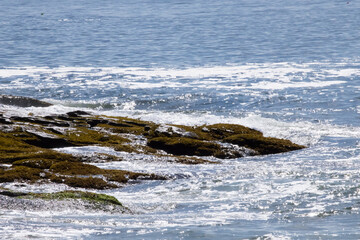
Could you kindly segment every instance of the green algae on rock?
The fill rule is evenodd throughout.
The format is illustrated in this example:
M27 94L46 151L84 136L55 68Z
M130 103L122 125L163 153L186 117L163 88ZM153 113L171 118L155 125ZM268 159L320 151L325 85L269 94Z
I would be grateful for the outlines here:
M34 182L41 179L41 170L36 168L32 168L24 166L16 166L8 170L1 170L0 173L0 183L3 182L13 182L17 180L20 180Z
M172 154L177 155L206 156L213 156L219 158L237 158L249 155L259 155L279 153L302 149L305 146L295 144L288 140L266 137L259 131L239 125L231 124L215 124L213 125L205 125L198 127L193 127L176 125L176 132L172 126L168 126L168 131L160 131L156 129L151 132L148 136L149 140L148 145L156 149L160 149ZM227 146L226 143L234 144L236 146Z
M67 185L71 187L77 188L96 189L101 190L114 188L118 188L119 186L115 184L110 183L101 178L97 177L88 176L84 177L64 176L62 176L52 175L50 179L52 182L57 183L62 183Z
M293 143L289 140L273 138L269 137L265 137L261 135L247 134L239 134L237 135L230 136L224 139L224 141L246 147L255 150L259 155L272 154L281 153L301 149L305 147Z
M74 191L61 191L63 192L47 193L31 193L24 195L19 196L22 198L27 198L29 199L34 198L38 198L46 200L57 200L78 199L97 202L99 202L105 204L112 204L116 205L123 206L115 197L104 194L94 193L90 192Z
M131 210L123 205L119 200L112 196L105 194L82 191L70 191L72 190L50 193L41 193L21 192L13 191L4 188L0 188L0 200L5 204L0 204L1 205L6 206L7 209L12 207L19 208L23 207L27 210L45 209L58 210L66 210L61 206L65 206L67 211L70 208L77 208L89 210L109 212L112 213L131 213ZM13 201L9 201L9 199L13 199Z
M55 174L55 176L52 176L51 181L60 183L64 183L70 186L75 187L102 189L114 188L119 187L115 182L122 184L126 183L130 180L138 180L142 179L155 180L166 180L167 178L153 174L139 173L128 171L121 170L103 169L97 167L92 165L86 164L79 162L68 162L64 161L53 164L49 169L51 173Z
M169 153L177 155L187 155L194 156L192 155L201 156L216 156L217 152L220 151L220 145L212 142L207 142L199 140L189 138L181 137L158 137L149 140L148 145L151 147L164 150Z
M85 162L112 161L123 160L114 156L102 156L94 154L93 156L76 156L55 151L50 148L60 148L72 146L87 146L91 145L111 148L117 151L139 154L151 155L157 158L167 157L168 161L187 164L219 163L203 157L213 157L223 159L237 158L246 156L281 153L305 148L303 146L295 144L288 140L266 137L261 132L241 125L231 124L217 124L197 126L173 125L167 125L123 117L98 116L82 111L74 111L66 114L54 115L42 117L32 115L28 117L20 116L5 117L0 114L0 164L11 164L11 167L0 167L0 182L24 181L31 182L52 182L66 184L73 187L103 189L119 187L131 180L166 180L166 177L153 174L139 173L121 170L102 169Z
M11 191L7 189L1 188L0 191L0 195L3 195L11 197L16 197L26 199L33 199L56 200L80 199L85 200L99 202L106 204L112 204L116 205L123 206L115 197L109 195L90 192L76 191L70 191L72 190L50 193L35 193L19 192Z
M166 179L156 175L140 173L134 173L129 171L115 170L104 170L92 165L82 163L83 158L63 153L52 150L31 145L23 141L23 138L28 139L28 135L17 129L16 131L0 132L0 154L0 163L13 164L8 168L0 168L0 182L26 181L32 183L39 181L49 181L59 183L63 183L73 187L101 189L120 187L112 182L125 183L130 179Z

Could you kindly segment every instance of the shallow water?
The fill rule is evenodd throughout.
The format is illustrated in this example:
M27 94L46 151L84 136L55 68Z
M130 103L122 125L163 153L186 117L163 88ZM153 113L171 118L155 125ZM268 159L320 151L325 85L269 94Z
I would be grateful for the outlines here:
M142 155L125 154L126 161L111 163L95 163L100 167L160 173L178 177L169 181L151 181L102 192L115 196L136 214L98 214L73 209L37 211L6 209L0 209L0 232L5 238L138 239L359 239L360 193L360 128L359 120L360 82L359 2L354 1L266 1L148 1L61 1L4 1L0 5L0 93L34 97L56 104L52 107L19 109L0 105L0 110L6 114L43 114L65 112L76 109L111 115L127 116L163 123L197 125L223 122L241 124L260 130L267 136L286 138L309 147L303 150L282 154L226 160L222 164L190 166L167 162ZM50 192L67 189L67 186L31 186L13 183L3 185L12 189ZM104 152L125 155L105 148L88 147L62 149L74 153Z

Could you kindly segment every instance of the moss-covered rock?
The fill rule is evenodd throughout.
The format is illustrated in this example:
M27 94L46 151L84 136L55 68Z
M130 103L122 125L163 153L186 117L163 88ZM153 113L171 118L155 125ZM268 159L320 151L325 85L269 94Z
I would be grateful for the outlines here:
M179 155L187 155L191 156L195 155L200 156L215 156L220 150L220 145L212 142L209 142L188 138L172 137L174 138L166 137L158 137L149 140L148 145L153 148L160 149L172 154Z
M122 158L107 154L97 153L84 156L65 154L51 149L72 146L86 146L93 145L112 148L116 151L151 155L158 159L186 164L220 163L204 156L220 158L237 158L245 156L281 153L304 148L304 146L295 144L288 140L265 137L259 131L236 124L218 124L198 126L172 125L167 125L121 117L96 116L84 111L73 111L65 114L42 117L32 114L26 117L22 116L5 117L5 114L0 114L0 164L0 182L56 183L63 184L76 188L97 189L101 190L121 187L130 181L135 182L142 180L165 180L169 178L154 174L142 173L123 170L103 169L90 164L90 162L111 161L120 161ZM56 193L18 193L0 188L0 194L4 198L10 197L21 198L31 201L36 198L45 201L77 200L89 202L92 209L98 209L105 205L123 206L117 199L107 195L76 191L68 191ZM31 106L49 106L43 103L24 98L0 98L0 102L24 106L24 101L31 102ZM33 206L37 207L40 205L34 202ZM23 202L13 204L18 206Z
M40 169L27 167L25 166L16 166L7 170L3 170L0 174L0 182L11 182L19 180L23 180L27 181L34 182L41 179L43 177L39 174L42 172Z
M33 159L28 159L18 160L14 162L13 161L13 166L24 166L32 168L47 169L48 169L54 164L56 160L52 159L35 158Z
M31 193L24 195L17 195L23 198L38 198L46 200L62 200L75 199L79 199L89 201L99 202L103 204L112 204L116 205L123 206L115 197L104 194L92 193L93 192L72 191L61 191L63 192L47 193Z
M29 153L33 153L40 150L40 149L37 148L28 144L27 144L20 140L23 136L19 135L21 131L14 131L13 133L5 132L0 132L0 163L11 163L15 160L13 159L20 160L20 159L16 158L20 155L24 155Z
M80 188L93 189L97 189L101 190L105 189L118 188L119 186L115 184L110 183L101 178L97 177L79 177L59 176L53 175L50 179L52 182L65 184L71 187Z
M112 196L104 194L82 191L65 191L50 193L40 193L22 192L12 191L8 189L0 188L0 197L2 202L1 206L5 206L7 208L13 208L17 209L23 207L27 210L31 209L38 210L45 209L60 210L64 209L68 210L68 207L76 209L81 209L119 213L131 213L130 209L124 206L119 200Z
M163 127L160 131L158 126L151 130L147 136L149 138L148 145L153 148L163 150L170 154L179 155L202 156L213 156L219 158L237 158L245 156L270 154L279 153L302 149L304 146L295 144L288 140L266 137L259 131L239 125L233 124L215 124L211 125L205 125L198 127L194 127L177 125L173 127L168 127L167 130ZM221 143L229 143L237 145L235 146L228 146Z
M0 163L12 164L10 168L0 167L0 182L19 181L35 182L40 181L49 181L66 184L73 187L104 189L118 187L130 180L138 180L143 179L162 180L167 178L153 174L138 173L122 170L116 170L102 169L84 162L115 161L123 160L118 157L109 155L75 156L52 150L51 148L94 145L112 148L117 151L146 154L173 162L188 164L217 163L201 157L208 156L219 158L237 158L252 155L280 153L300 149L304 147L293 143L288 140L264 137L261 132L244 126L233 124L218 124L198 126L172 125L166 125L122 117L95 116L83 111L74 111L66 114L41 117L32 115L27 117L19 116L5 117L1 114L0 129Z
M64 175L97 175L104 174L106 170L97 167L89 164L85 164L80 162L73 162L63 161L61 162L55 163L50 167L50 171L54 173L56 173Z
M78 199L90 201L100 202L106 204L112 204L116 205L123 206L115 197L104 194L100 194L91 192L75 191L71 190L51 193L40 193L22 192L12 191L8 189L2 188L0 188L0 195L25 199L33 199L56 200L61 200Z
M196 131L199 132L199 130L207 135L212 139L218 139L220 140L230 136L241 134L261 135L263 134L259 131L240 125L232 124L215 124L211 125L203 126L196 128Z
M79 157L77 157L70 154L60 153L56 151L50 150L45 150L33 148L34 152L26 151L27 149L23 152L17 152L9 153L6 155L0 156L0 163L12 163L16 165L20 165L32 167L42 168L41 166L44 166L43 168L47 168L46 166L49 166L50 163L54 163L60 161L79 161L82 159ZM35 162L40 161L39 164ZM38 152L34 151L38 150Z
M110 182L126 183L130 180L144 179L153 180L165 180L167 178L153 174L139 173L128 171L122 170L102 169L92 165L86 164L79 162L60 162L53 164L50 168L50 172L51 172L57 175L51 179L53 180L51 181L64 183L70 186L77 187L89 188L102 189L108 188L119 187ZM83 177L76 177L81 176Z
M224 139L224 141L242 146L255 150L258 154L262 155L269 154L273 154L287 152L295 150L303 149L305 147L300 145L295 144L288 140L268 137L264 137L259 134L240 134L236 135L230 136Z

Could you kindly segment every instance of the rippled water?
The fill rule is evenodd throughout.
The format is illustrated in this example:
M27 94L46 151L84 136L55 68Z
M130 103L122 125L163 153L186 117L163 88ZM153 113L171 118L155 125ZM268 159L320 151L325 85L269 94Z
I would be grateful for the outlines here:
M79 108L104 114L134 117L158 122L197 125L222 122L242 124L262 131L267 136L286 138L309 147L303 150L282 154L226 160L222 164L190 166L156 160L143 155L126 155L126 161L114 163L96 163L99 167L145 171L179 176L172 181L152 181L103 192L115 196L136 214L97 214L72 209L40 211L31 211L1 208L0 213L0 235L11 238L162 239L360 239L360 217L360 65L359 16L360 4L356 1L233 1L184 1L139 0L131 1L11 1L3 0L0 5L0 93L36 97L56 104L44 110L35 108L21 109L0 105L0 110L9 114L64 112ZM13 189L51 192L65 189L65 186L24 186L12 183L4 185ZM103 152L122 155L106 148L87 147L62 149L74 153Z

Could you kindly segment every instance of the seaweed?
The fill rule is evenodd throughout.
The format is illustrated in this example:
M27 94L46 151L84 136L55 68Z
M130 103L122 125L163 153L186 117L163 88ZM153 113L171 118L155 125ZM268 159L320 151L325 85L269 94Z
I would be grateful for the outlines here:
M43 177L39 174L42 172L40 169L27 167L25 166L16 166L7 170L3 170L0 174L0 182L12 182L18 180L24 180L32 182L34 182L41 179Z
M175 155L204 156L215 156L219 153L220 149L220 145L212 142L208 142L189 138L173 137L172 138L168 137L158 137L149 140L148 144L149 146L157 149L161 149L167 152Z
M60 200L75 199L79 199L88 201L92 201L99 202L103 204L112 204L116 205L123 206L115 197L104 194L94 193L90 192L74 191L61 191L63 192L47 193L33 193L29 194L22 198L38 198L46 200Z
M224 141L242 146L255 150L258 154L262 155L269 154L273 154L287 152L302 149L306 147L296 144L295 144L288 140L268 137L263 137L262 135L242 134L235 135L231 136L224 139Z
M106 181L101 178L95 177L73 177L57 176L53 176L49 179L53 182L58 183L63 183L69 186L77 188L96 189L101 190L114 188L118 188L120 186L115 185Z
M43 193L21 192L13 191L6 189L0 188L0 194L8 197L26 199L34 200L38 199L47 200L74 200L74 199L91 202L98 203L106 205L115 205L119 206L124 207L122 203L116 198L112 196L104 194L90 192L84 191L78 191L70 190L58 192L50 193Z
M74 111L66 114L41 117L32 115L28 117L5 117L1 114L0 131L0 163L12 164L11 167L0 167L0 182L23 181L27 182L48 181L66 184L73 187L103 189L119 187L131 180L166 180L166 177L153 174L138 173L122 170L103 169L83 162L112 161L118 161L123 159L110 155L76 156L55 151L50 148L56 147L96 145L112 148L117 151L148 154L157 157L165 157L168 161L186 164L220 163L201 158L205 156L220 158L237 158L249 155L256 155L280 153L304 148L304 146L295 144L288 140L265 137L261 132L241 125L231 124L217 124L197 126L173 125L163 125L131 118L121 117L95 116L83 111ZM142 135L140 143L133 142L133 135Z

